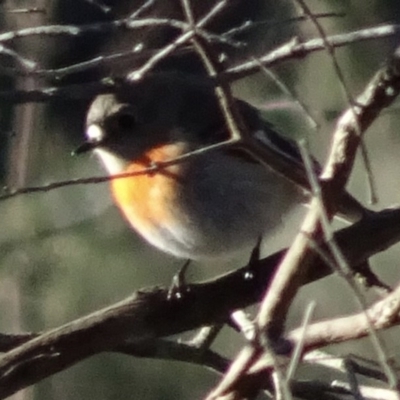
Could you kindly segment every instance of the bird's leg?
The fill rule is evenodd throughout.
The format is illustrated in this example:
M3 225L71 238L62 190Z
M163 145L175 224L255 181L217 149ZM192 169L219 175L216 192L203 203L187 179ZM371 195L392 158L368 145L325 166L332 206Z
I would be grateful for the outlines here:
M258 238L254 248L253 249L250 256L247 266L250 270L251 269L256 266L258 261L259 261L260 257L261 247L262 238L261 234Z
M179 270L173 277L167 296L169 300L173 298L180 299L182 296L183 289L186 287L186 280L185 276L188 268L191 262L191 260L189 259L185 261L185 262Z
M393 290L392 288L380 279L371 269L370 265L369 260L367 260L355 267L355 275L367 289L373 288L382 296L386 295Z
M253 320L249 318L248 314L243 310L237 310L230 314L230 319L231 325L242 333L246 340L250 342L254 342L257 336L257 328Z
M236 310L230 315L230 319L233 325L240 330L240 331L249 342L254 342L258 336L257 328L254 322L248 316L244 310ZM254 279L254 275L253 270L255 269L260 258L260 253L262 238L262 236L260 235L251 253L247 266L247 270L244 275L244 279Z

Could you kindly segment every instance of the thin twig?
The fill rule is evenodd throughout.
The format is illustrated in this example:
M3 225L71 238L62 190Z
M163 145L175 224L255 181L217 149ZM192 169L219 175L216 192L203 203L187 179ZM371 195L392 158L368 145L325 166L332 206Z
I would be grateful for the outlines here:
M307 328L310 322L312 317L315 310L316 304L314 300L307 306L306 311L304 315L303 320L301 325L303 330L303 334L300 338L295 347L286 373L286 379L289 384L293 378L296 370L302 357L304 346L304 341L306 334Z
M308 21L309 17L305 15L302 15L294 17L281 20L270 20L252 21L250 20L246 21L241 25L237 27L231 29L223 33L223 36L229 37L233 37L241 34L246 33L261 26L269 28L277 27L281 27L285 24L289 24L297 22ZM345 16L346 14L342 12L333 12L329 13L321 13L313 14L318 18L340 18Z
M33 7L31 8L10 9L4 9L0 11L0 15L1 13L18 14L26 14L37 13L46 14L47 12L45 8L37 7Z
M0 54L8 56L12 58L17 64L21 66L22 70L26 73L33 72L37 66L36 62L21 56L19 53L0 44Z
M102 3L101 1L97 0L83 0L86 2L96 7L104 13L106 14L110 13L112 8Z
M142 170L125 173L97 177L81 178L55 182L44 185L24 187L16 189L3 188L10 191L0 196L0 201L6 200L21 195L40 192L46 192L65 187L77 185L97 184L119 179L124 179L145 174L150 174L168 167L174 165L184 162L191 158L200 156L209 151L212 151L228 147L235 143L232 139L195 150L174 158L173 159L155 163L144 168Z
M324 40L320 38L311 39L305 42L300 42L299 38L295 38L290 41L278 47L264 56L258 57L258 61L264 65L271 67L282 62L301 58L314 52L324 50L325 48ZM342 34L332 35L328 37L330 45L335 48L364 41L375 40L395 36L400 30L400 25L384 25L382 26L369 28ZM247 61L236 66L229 68L224 74L229 81L234 81L253 74L259 70L259 64L252 61Z
M258 58L252 56L252 60L259 64L260 70L274 82L281 90L292 98L300 109L305 115L309 123L313 130L317 130L319 126L318 122L314 118L308 108L296 95L273 71L262 64Z
M134 81L142 79L144 75L150 71L160 62L175 51L181 46L189 41L194 37L196 33L192 30L190 24L186 26L184 32L180 36L160 50L152 57L141 67L137 69L132 72L127 76L128 80ZM228 0L219 0L214 6L196 25L196 32L199 32L201 28L207 24L221 12L228 3Z
M155 4L156 0L147 0L132 13L129 16L130 19L135 19L140 15L142 14L150 8Z

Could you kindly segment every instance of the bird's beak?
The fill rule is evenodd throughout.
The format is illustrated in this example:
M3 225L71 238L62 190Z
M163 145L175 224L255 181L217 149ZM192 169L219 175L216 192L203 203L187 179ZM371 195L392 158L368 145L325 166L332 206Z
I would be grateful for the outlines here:
M88 127L87 130L86 135L87 133L88 140L79 146L76 150L72 152L72 155L77 155L88 152L94 149L101 144L101 142L104 136L104 132L103 131L98 125L94 124Z
M97 143L95 142L89 141L87 141L83 143L76 149L70 153L74 156L76 156L81 154L86 153L92 150L96 147Z

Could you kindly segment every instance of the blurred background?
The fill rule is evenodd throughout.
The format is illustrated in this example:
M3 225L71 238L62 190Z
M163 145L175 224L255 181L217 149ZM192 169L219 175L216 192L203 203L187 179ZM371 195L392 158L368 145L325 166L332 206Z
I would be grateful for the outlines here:
M3 223L0 232L0 328L2 332L41 331L55 327L120 300L139 288L154 285L168 285L182 262L151 248L129 228L111 202L106 184L67 187L42 194L29 194L0 202L0 213ZM44 104L15 105L2 101L0 109L0 176L3 186L12 189L104 174L96 159L89 156L71 157L71 151L81 143L87 100L78 101L58 100ZM115 354L104 354L90 359L16 395L15 399L156 399L201 399L219 378L203 368L184 364L141 359ZM320 126L315 130L296 102L267 75L260 73L235 84L235 94L260 107L265 117L290 137L307 139L314 154L323 162L329 147L330 134L337 117L348 105L328 54L319 52L302 59L278 65L272 72L304 103ZM224 32L250 20L266 22L240 35L239 39L249 44L243 49L224 48L227 67L263 54L295 36L305 39L318 36L311 22L290 20L300 12L295 1L235 0L212 25L213 31ZM23 56L37 62L41 69L64 67L102 55L143 48L143 52L165 45L177 34L164 28L137 31L75 37L34 36L7 44ZM0 22L2 32L53 24L85 24L110 21L131 15L144 2L135 0L122 2L77 0L73 3L61 0L5 0L0 3ZM379 200L373 208L380 209L400 202L400 145L398 104L394 104L374 123L366 137ZM400 2L393 0L368 0L335 1L307 0L314 13L344 13L339 17L323 18L321 22L329 34L342 33L400 21ZM356 96L399 42L399 36L342 47L336 52L349 92ZM335 316L358 310L351 292L339 278L331 277L303 288L291 311L290 327L297 326L311 300L318 302L313 319ZM139 51L133 58L56 79L43 76L19 76L9 72L13 65L9 57L0 56L0 90L29 89L92 81L106 76L122 74L142 62ZM297 209L284 222L284 226L264 243L264 254L289 245L296 232L305 210ZM397 282L400 247L396 246L371 261L381 278L390 283ZM188 278L192 282L203 280L243 265L248 256L244 254L242 259L219 265L192 264ZM179 1L155 1L141 16L181 17ZM157 69L176 69L201 73L201 66L194 57L184 55L166 59ZM366 205L369 199L363 163L358 160L349 189ZM375 358L367 339L333 347L327 350L343 355L350 353ZM227 328L216 342L216 348L228 356L234 356L242 339ZM383 333L391 355L399 354L398 329ZM216 0L193 1L196 12L202 15ZM326 379L335 377L327 371ZM305 370L304 377L314 372Z

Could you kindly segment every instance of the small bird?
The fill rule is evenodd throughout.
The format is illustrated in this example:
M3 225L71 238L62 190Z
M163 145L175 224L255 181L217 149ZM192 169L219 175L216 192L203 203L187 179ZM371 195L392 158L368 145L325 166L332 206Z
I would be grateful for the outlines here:
M304 201L304 192L290 181L273 170L258 162L238 148L227 147L208 151L172 165L160 168L152 168L143 174L110 180L111 189L115 202L131 226L145 239L160 250L180 258L199 260L228 257L241 250L254 248L260 237L271 234L279 225L292 206ZM191 152L229 139L229 132L214 92L214 87L210 79L171 72L154 74L139 82L122 84L114 93L96 96L87 113L86 126L87 141L75 152L80 153L92 150L100 159L110 175L142 171ZM296 168L300 167L305 171L300 154L295 144L274 131L271 125L262 119L255 108L243 101L237 99L237 105L249 132L263 138L264 145L268 145L280 157L286 157ZM351 205L347 213L345 205L343 214L361 217L364 211L361 205L349 195L345 195Z

